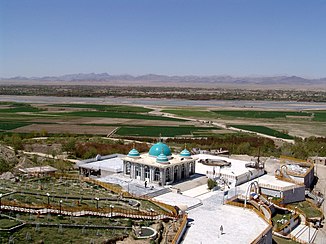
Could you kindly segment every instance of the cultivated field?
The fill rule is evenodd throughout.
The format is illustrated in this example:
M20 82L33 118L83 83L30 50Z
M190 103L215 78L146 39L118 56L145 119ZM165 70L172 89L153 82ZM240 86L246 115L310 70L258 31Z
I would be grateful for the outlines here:
M2 102L0 109L0 132L5 133L11 132L16 133L36 133L41 131L50 134L60 134L64 133L94 135L108 135L122 137L130 136L139 137L156 137L160 135L167 137L191 136L195 137L218 136L235 132L227 129L228 125L241 129L286 139L290 139L294 137L326 136L326 110L318 110L291 111L287 109L282 110L237 108L218 110L214 107L192 107L176 108L164 106L141 106L119 105L87 104L82 103L74 104L33 104L6 102Z

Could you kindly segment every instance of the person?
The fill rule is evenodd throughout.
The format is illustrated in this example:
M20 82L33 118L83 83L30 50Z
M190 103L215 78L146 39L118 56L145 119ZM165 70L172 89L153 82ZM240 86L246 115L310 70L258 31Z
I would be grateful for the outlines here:
M145 184L144 182L145 185L145 189L147 186L147 181L145 181Z
M221 224L220 228L221 236L223 233L223 226Z

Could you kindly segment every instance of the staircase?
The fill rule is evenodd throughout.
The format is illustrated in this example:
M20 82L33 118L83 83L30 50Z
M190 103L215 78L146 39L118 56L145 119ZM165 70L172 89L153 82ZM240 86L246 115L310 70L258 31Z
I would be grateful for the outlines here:
M153 198L167 193L172 192L172 190L168 188L164 188L162 189L161 189L157 191L151 192L144 195L145 196Z

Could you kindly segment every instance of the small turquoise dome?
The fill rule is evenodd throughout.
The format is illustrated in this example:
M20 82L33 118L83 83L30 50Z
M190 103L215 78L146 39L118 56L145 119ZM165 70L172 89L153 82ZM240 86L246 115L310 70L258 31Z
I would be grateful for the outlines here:
M191 153L185 148L180 154L181 157L191 157Z
M138 151L134 148L133 149L129 151L128 156L131 157L139 157L140 155Z
M168 160L167 156L162 153L158 155L156 159L156 162L160 163L164 163L168 162Z
M170 148L165 144L161 142L159 142L155 144L150 148L149 153L149 155L152 156L156 157L160 155L161 153L165 155L166 156L170 156L172 155L171 152Z

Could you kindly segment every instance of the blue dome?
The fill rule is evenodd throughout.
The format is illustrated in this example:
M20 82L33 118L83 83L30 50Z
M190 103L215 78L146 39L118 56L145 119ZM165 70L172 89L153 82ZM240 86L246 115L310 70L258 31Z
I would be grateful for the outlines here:
M158 155L156 159L156 162L160 163L164 163L168 162L168 160L167 156L162 153Z
M134 148L133 149L129 151L128 156L131 157L139 157L140 155L138 151Z
M180 154L181 157L191 157L191 153L185 148Z
M159 142L155 144L150 148L149 153L150 156L154 156L156 157L160 155L162 153L166 156L170 156L172 155L171 152L170 148L165 144L161 142Z

